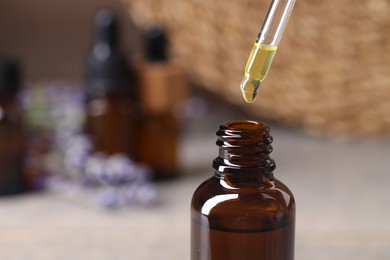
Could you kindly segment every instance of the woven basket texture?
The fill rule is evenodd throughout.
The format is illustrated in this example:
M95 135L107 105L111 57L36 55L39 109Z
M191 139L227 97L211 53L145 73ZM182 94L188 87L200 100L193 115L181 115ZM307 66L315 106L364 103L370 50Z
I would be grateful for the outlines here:
M215 93L232 102L249 110L261 118L299 127L315 133L336 135L390 135L390 0L313 0L297 1L288 25L269 73L263 84L256 102L249 105L243 101L239 86L242 79L245 64L271 0L141 0L125 0L132 19L141 27L154 23L158 23L166 27L170 33L171 51L172 57L182 64L194 80Z

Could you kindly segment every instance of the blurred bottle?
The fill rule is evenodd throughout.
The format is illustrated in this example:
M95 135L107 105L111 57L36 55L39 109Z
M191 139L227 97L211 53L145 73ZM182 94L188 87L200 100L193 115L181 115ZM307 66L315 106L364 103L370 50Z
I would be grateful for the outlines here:
M20 103L18 102L17 95L20 89L20 73L19 68L16 62L12 60L0 58L0 195L8 195L20 193L25 190L25 186L23 177L25 138L25 133L22 119L22 115Z
M291 191L281 182L274 177L275 162L268 156L272 151L270 129L264 124L252 121L234 121L221 125L217 133L219 150L219 156L213 161L214 175L199 186L193 195L191 207L191 260L231 260L235 259L288 260L294 260L295 201Z
M104 152L109 155L120 153L124 153L130 155L134 155L135 139L136 97L136 86L132 72L129 68L125 57L119 49L117 23L116 18L112 12L108 10L102 10L95 16L96 36L96 40L94 44L93 49L88 59L87 70L87 104L86 108L87 112L87 131L91 136L95 146L96 150Z
M178 176L178 154L180 122L178 115L179 105L186 100L188 90L187 81L184 71L178 66L168 60L166 52L167 39L163 29L159 27L151 27L146 31L145 36L147 51L146 61L138 67L138 72L140 89L140 99L143 112L139 131L137 137L137 148L136 157L138 161L149 164L152 168L156 179L165 179Z

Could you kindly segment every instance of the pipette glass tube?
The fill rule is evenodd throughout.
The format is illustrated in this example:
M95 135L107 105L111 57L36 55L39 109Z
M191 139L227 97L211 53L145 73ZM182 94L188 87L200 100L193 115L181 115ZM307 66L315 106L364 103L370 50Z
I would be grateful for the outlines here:
M295 3L295 0L273 0L268 11L261 29L255 42L247 62L245 69L245 75L240 85L243 96L246 102L251 103L255 101L261 83L266 77L277 49L290 15Z

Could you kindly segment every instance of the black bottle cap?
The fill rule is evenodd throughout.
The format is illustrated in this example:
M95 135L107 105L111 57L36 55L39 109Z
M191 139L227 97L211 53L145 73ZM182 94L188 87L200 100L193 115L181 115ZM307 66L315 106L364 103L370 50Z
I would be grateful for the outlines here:
M157 26L153 26L146 30L145 35L146 42L147 48L147 57L148 61L155 62L166 61L167 59L166 50L167 46L167 42L166 35L164 31L161 27Z
M120 51L118 47L118 26L116 17L110 10L104 9L97 13L95 18L96 38L93 49L88 58L87 65L87 90L89 94L100 93L121 93L119 94L130 92L130 83L133 78L125 57Z
M18 64L15 60L6 58L0 58L0 96L13 95L17 93L19 91L20 87L20 70Z

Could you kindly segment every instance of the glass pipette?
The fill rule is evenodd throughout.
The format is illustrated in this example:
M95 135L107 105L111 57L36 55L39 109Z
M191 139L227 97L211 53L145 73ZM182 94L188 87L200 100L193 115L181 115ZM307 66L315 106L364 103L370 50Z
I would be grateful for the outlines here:
M255 42L245 67L245 75L240 85L243 96L246 102L251 103L255 101L261 83L265 78L268 72L282 36L295 3L295 0L273 0L270 6L257 39Z

